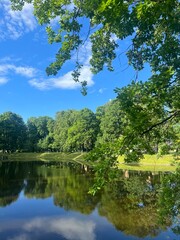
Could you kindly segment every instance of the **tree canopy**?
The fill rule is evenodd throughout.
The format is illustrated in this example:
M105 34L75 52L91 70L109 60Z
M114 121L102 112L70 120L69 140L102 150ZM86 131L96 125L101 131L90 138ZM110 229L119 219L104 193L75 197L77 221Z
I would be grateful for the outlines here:
M74 71L72 75L75 81L79 81L80 72L83 64L77 56L81 48L88 40L91 44L92 55L90 59L90 64L92 72L96 74L101 71L106 67L111 71L113 70L113 60L120 54L117 50L119 42L118 40L122 40L130 36L132 41L126 52L129 63L137 72L143 69L146 63L150 66L152 74L146 83L136 83L143 79L138 79L138 73L136 81L126 88L117 91L119 99L123 100L125 105L129 104L128 99L124 96L130 94L133 90L135 99L140 99L147 94L149 98L144 98L143 102L151 100L152 107L159 105L170 110L174 117L179 115L179 91L180 86L179 82L180 70L179 53L180 47L179 43L180 19L180 2L177 0L112 0L57 0L50 0L46 1L42 0L11 0L13 10L21 10L25 3L32 3L34 7L34 14L40 24L46 26L49 42L51 44L55 43L59 45L59 49L56 55L56 60L47 67L46 71L48 75L57 74L62 67L64 63L76 54L77 58ZM50 23L54 18L58 19L58 25L55 26ZM86 87L86 78L82 83L82 87ZM86 93L85 88L83 93Z
M45 116L41 117L30 117L27 122L28 134L27 148L28 151L36 151L41 149L46 150L50 147L52 139L51 141L51 137L52 138L51 134L54 122L54 121L52 118Z
M78 53L81 47L85 44L88 39L91 42L92 56L90 60L91 69L93 73L97 73L107 67L111 72L113 69L112 61L118 56L116 50L119 42L114 40L113 36L120 40L124 39L130 35L133 40L127 51L129 63L138 71L143 69L145 63L149 64L152 70L152 74L151 81L154 87L163 88L165 91L178 83L179 73L179 61L178 57L179 49L179 26L180 4L178 0L109 0L50 0L46 1L42 0L11 0L13 10L22 10L24 3L32 3L34 7L34 14L41 25L46 24L49 43L59 43L60 47L56 55L56 59L46 70L48 75L57 74L65 62L68 60L76 53L77 57L76 67L73 74L74 80L78 81L80 72L82 65L78 58ZM54 29L51 24L51 20L58 17L58 24ZM86 80L81 85L86 86ZM81 20L85 17L86 21ZM178 103L174 101L173 105Z
M83 64L78 56L81 47L87 43L90 43L92 55L89 61L91 71L95 74L106 68L113 72L113 60L121 53L118 51L119 41L131 37L131 43L127 49L126 53L129 65L133 67L137 73L134 81L126 87L116 90L119 109L123 118L123 129L122 134L114 141L109 144L109 152L105 155L103 150L107 149L107 144L98 148L98 157L100 152L99 149L102 149L103 158L116 154L125 154L126 161L138 161L143 155L144 151L153 152L155 143L167 142L170 138L175 126L179 126L180 106L180 100L179 96L180 88L180 63L179 58L180 46L179 42L180 20L180 2L177 0L72 0L11 0L13 10L22 10L24 3L32 3L34 7L34 14L38 21L41 25L45 24L50 44L56 43L59 47L55 61L48 66L46 70L48 75L57 74L61 69L64 63L76 54L77 57L72 76L76 82L79 78ZM138 72L144 68L146 63L151 68L151 76L147 79L139 79ZM83 88L83 93L86 94L86 79L81 83ZM58 24L54 27L51 23L54 18L58 19Z
M18 115L14 113L10 112L6 112L2 114L0 114L0 149L4 151L10 151L19 150L23 148L26 140L26 133L27 131L26 126L22 118Z

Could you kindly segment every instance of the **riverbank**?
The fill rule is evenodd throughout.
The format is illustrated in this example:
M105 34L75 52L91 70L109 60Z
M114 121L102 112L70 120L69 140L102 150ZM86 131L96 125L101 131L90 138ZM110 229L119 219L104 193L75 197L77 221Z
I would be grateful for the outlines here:
M33 161L31 160L36 160L53 161L58 161L73 160L82 161L84 153L79 152L71 153L52 152L45 152L43 153L18 153L2 154L1 152L0 157L0 159L5 160L11 160L9 161L17 160L21 161L26 160Z
M141 159L139 163L134 163L128 164L124 162L124 160L123 156L119 156L118 159L118 168L123 169L131 170L150 171L175 171L177 167L177 166L180 162L179 158L175 160L173 155L171 154L164 155L160 157L157 157L157 155L151 155L145 154L143 159Z
M84 160L86 153L79 152L71 153L50 152L46 152L44 153L24 153L0 154L0 159L4 161L63 161L76 162L78 163L92 166L96 164L95 162L88 162ZM174 160L173 155L170 154L157 158L157 155L149 155L145 154L143 159L138 163L134 163L128 164L124 162L124 160L123 156L119 156L118 159L118 168L121 169L141 171L175 171L178 163L180 160Z

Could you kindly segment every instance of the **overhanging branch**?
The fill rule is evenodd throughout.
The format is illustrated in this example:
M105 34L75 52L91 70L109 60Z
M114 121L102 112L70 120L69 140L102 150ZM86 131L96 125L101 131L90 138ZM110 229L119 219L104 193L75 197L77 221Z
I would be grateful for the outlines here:
M159 122L153 125L143 132L142 131L141 136L149 132L154 128L156 128L156 127L165 123L169 120L174 118L180 114L180 110L176 110L175 112L166 118Z

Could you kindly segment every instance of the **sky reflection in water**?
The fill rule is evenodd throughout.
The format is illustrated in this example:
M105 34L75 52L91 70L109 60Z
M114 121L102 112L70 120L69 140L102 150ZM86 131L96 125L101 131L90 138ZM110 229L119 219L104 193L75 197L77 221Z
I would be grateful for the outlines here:
M148 185L146 181L150 173L143 174L130 172L128 178L125 177L126 174L122 173L121 179L118 183L106 188L103 193L93 198L87 192L89 187L92 183L91 171L86 171L80 165L68 164L65 165L57 163L46 164L42 163L15 163L4 163L0 168L0 240L28 240L45 239L88 240L93 240L120 239L124 240L137 239L156 239L160 240L169 239L179 239L179 235L174 234L171 228L171 220L164 225L158 223L158 219L156 206L157 200L157 196ZM158 186L161 175L152 176L152 186L154 190ZM143 201L143 206L138 205Z

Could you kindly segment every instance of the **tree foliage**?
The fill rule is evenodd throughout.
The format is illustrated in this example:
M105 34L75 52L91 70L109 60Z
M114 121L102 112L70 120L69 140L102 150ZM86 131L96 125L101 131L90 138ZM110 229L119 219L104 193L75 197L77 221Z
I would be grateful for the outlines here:
M68 130L68 141L67 139L68 144L74 147L74 149L76 149L82 151L87 151L92 150L95 144L97 136L98 130L99 130L96 117L94 113L90 110L86 108L78 112L78 114L77 118L75 122Z
M13 9L20 11L25 3L32 3L34 7L34 14L39 22L46 25L49 43L58 43L60 47L56 55L56 59L46 70L48 75L57 74L65 62L71 58L76 52L77 60L73 75L74 81L79 81L80 72L82 65L78 58L78 54L81 48L87 41L91 42L92 55L90 61L91 69L93 73L97 73L107 67L110 71L113 70L113 61L119 53L118 48L119 41L131 36L132 41L126 52L129 63L137 72L143 69L146 63L150 66L152 74L149 79L138 79L138 73L134 82L124 88L116 90L121 112L124 117L126 123L123 133L123 139L119 140L122 146L119 147L121 153L127 153L127 159L133 155L138 161L143 149L148 149L152 152L146 141L163 141L159 137L166 133L167 123L171 120L177 120L180 114L179 97L180 84L179 81L180 72L179 65L179 26L180 4L178 0L163 0L159 1L153 0L93 0L89 1L85 0L61 0L57 1L53 0L46 1L38 0L11 0ZM58 17L58 25L54 29L51 24L51 20L56 18ZM81 85L85 87L85 80ZM87 34L83 34L87 28ZM163 133L163 127L164 125L165 133Z
M94 150L93 155L109 162L110 167L113 163L111 158L117 154L125 154L125 161L137 161L142 158L144 152L153 153L155 145L171 142L173 129L175 125L179 125L180 107L179 95L180 89L180 63L179 58L180 46L179 42L180 20L180 2L177 0L79 0L51 0L47 1L41 0L11 0L13 10L21 10L25 3L32 3L34 7L34 14L41 25L45 24L50 44L57 43L60 47L56 55L55 61L48 66L46 70L48 75L57 74L62 67L64 63L76 54L77 58L74 71L72 75L75 81L79 81L79 78L83 64L78 57L80 49L89 40L91 44L92 55L89 63L91 67L91 71L95 74L106 68L111 71L113 70L113 61L119 54L118 47L121 40L131 37L131 43L126 52L129 64L134 68L137 73L136 78L132 83L121 89L116 89L119 108L123 117L123 130L122 135L109 144L105 143L100 145L96 155ZM144 68L146 63L151 69L151 76L147 79L139 79L138 72ZM52 27L51 20L58 17L58 25ZM85 94L86 79L81 82L84 89L83 93ZM105 167L105 175L108 168ZM106 154L103 153L106 148Z
M132 43L127 52L129 63L138 71L143 69L145 63L149 64L152 70L152 74L151 81L154 82L154 86L159 88L164 87L167 89L178 82L179 76L179 61L178 57L179 49L179 24L180 4L178 0L163 0L159 1L153 0L93 0L89 1L85 0L76 0L72 1L68 0L51 0L47 1L39 0L11 0L13 10L21 10L25 3L32 3L34 6L34 14L41 25L46 23L49 43L60 43L60 48L56 55L56 59L47 69L47 75L55 74L59 71L65 62L71 58L72 54L77 53L77 61L76 68L73 75L75 80L78 81L79 71L82 66L78 59L78 53L81 46L89 39L92 45L92 56L90 60L91 68L92 72L96 73L102 70L106 66L110 71L113 70L113 61L117 56L117 51L118 43L112 37L113 33L118 39L122 40L129 36L132 36ZM51 20L57 17L59 18L59 25L52 29ZM173 73L171 77L164 72L169 71ZM86 19L86 24L81 20L84 16ZM82 33L88 28L86 36ZM163 77L163 85L161 80Z
M96 145L99 143L110 142L114 141L114 140L119 138L122 135L123 131L123 124L124 126L123 120L123 116L119 105L119 101L115 100L113 100L102 106L97 108L96 113L97 118L99 121L100 127L100 131L99 131Z
M77 111L75 110L69 110L65 111L62 111L57 113L56 115L54 131L54 148L60 151L71 151L72 149L72 147L67 144L68 134L68 129L71 128L76 120L77 115Z
M21 150L24 146L24 144L26 140L26 135L27 137L26 130L27 132L26 126L22 118L18 115L14 113L10 112L6 112L0 115L0 148L1 150L9 152L10 151Z
M27 122L28 133L27 142L27 147L26 147L28 151L49 150L47 149L52 147L49 145L51 144L53 140L52 137L52 128L54 121L52 118L45 116L43 117L30 117Z
M135 153L138 161L138 154L140 158L145 150L150 153L155 153L155 145L159 146L159 145L163 143L170 144L174 131L173 126L178 122L180 113L178 106L173 106L173 93L170 93L170 88L168 93L163 89L158 88L160 87L155 88L154 84L150 81L144 83L142 82L133 82L129 85L121 89L116 89L118 96L119 105L125 119L126 125L123 132L123 143L121 146L121 153L126 152L127 158L131 159L131 156ZM168 71L166 74L170 77L171 73ZM165 76L162 80L162 85L163 83ZM172 88L174 89L174 85ZM176 105L176 101L174 104Z

